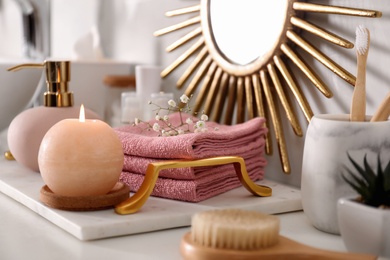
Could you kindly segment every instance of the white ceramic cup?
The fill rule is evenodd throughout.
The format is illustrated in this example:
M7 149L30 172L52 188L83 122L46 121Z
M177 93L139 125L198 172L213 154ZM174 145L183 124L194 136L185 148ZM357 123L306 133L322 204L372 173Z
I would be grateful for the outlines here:
M390 159L390 121L376 122L350 122L347 114L340 115L328 114L314 116L309 124L305 139L302 168L301 189L303 209L306 215L314 226L318 229L329 233L340 234L337 216L337 202L339 198L358 194L342 179L342 174L347 174L346 167L352 171L356 172L348 158L348 153L357 162L362 165L364 156L367 155L367 159L370 165L376 168L378 154L380 154L383 165Z
M142 119L143 113L141 101L134 91L132 92L123 92L121 95L121 123L125 124L129 124L130 123L135 122L135 118Z
M151 95L154 93L160 93L161 89L162 80L160 75L161 67L154 65L138 65L135 67L136 83L136 92L141 101L142 108L144 112L142 118L146 121L152 119L152 114L150 110L151 107L148 104L149 101L151 101Z
M150 100L152 93L157 93L161 91L161 86L162 80L160 74L161 69L159 66L151 65L137 65L135 69L136 81L136 91L138 96L143 100L147 102Z

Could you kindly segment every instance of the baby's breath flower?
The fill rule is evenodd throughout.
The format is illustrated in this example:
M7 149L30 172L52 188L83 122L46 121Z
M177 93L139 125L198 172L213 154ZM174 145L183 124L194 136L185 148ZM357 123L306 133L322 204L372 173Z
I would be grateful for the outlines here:
M207 116L203 110L201 113L196 111L192 111L189 105L192 95L189 98L187 95L183 94L178 101L171 99L167 102L169 107L164 107L154 103L150 101L148 103L156 106L154 119L156 120L154 123L144 122L136 117L133 126L138 125L144 123L147 127L143 130L150 131L154 131L158 133L158 136L168 137L171 136L183 135L189 132L199 133L208 131L206 123L209 119L208 114ZM179 113L179 122L172 123L170 115L175 112ZM195 120L190 114L201 117ZM181 102L182 106L178 107L177 102ZM168 111L164 114L160 114L161 111ZM187 116L183 116L183 113L188 113ZM215 130L219 130L216 127Z
M206 114L202 114L201 117L202 122L203 121L207 121L208 120L208 116Z
M189 124L193 124L193 121L190 117L186 119L186 123Z
M160 128L160 125L158 123L154 123L153 126L153 130L157 132L159 132Z
M200 128L201 129L206 127L206 123L203 121L201 120L196 123L196 128Z
M185 103L185 104L189 102L189 97L184 94L180 97L180 101L183 103Z
M168 101L168 105L172 107L176 107L176 102L175 101L171 99L171 100Z
M164 130L162 130L161 135L165 137L166 137L170 136L169 132Z

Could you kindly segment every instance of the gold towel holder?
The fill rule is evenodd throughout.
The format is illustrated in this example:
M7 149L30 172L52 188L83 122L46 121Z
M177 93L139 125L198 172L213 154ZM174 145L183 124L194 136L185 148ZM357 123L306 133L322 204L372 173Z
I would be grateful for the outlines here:
M220 157L215 157L203 159L189 160L174 160L150 163L147 168L144 180L139 189L133 196L115 206L115 212L122 215L135 213L141 209L148 199L154 188L160 171L164 169L206 166L213 166L233 163L237 176L244 187L255 196L267 197L272 195L272 188L263 185L259 185L255 183L250 179L246 169L245 162L242 157L234 156L222 156Z

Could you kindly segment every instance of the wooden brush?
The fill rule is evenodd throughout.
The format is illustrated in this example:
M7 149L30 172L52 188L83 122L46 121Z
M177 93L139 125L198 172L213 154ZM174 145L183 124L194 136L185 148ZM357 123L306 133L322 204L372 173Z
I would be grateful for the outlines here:
M370 121L371 122L383 121L387 121L390 115L390 93L387 94L387 95L381 103L380 105L374 114Z
M355 44L357 56L357 73L355 87L353 93L351 106L350 117L350 121L365 121L366 103L366 66L367 60L370 41L370 34L368 29L363 26L358 26L356 30L356 42Z
M226 260L241 259L245 260L270 259L334 259L353 259L357 260L370 259L376 259L376 256L328 251L307 246L294 241L279 235L279 218L272 215L268 215L253 211L248 211L236 209L219 209L202 212L193 216L191 231L185 234L181 242L181 253L185 260Z

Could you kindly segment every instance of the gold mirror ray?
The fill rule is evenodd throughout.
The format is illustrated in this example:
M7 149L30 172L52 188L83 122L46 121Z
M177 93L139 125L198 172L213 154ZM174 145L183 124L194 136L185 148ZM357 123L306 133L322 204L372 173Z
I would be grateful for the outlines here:
M253 98L254 98L253 94L253 90L251 78L250 76L246 76L245 79L245 91L247 103L248 115L248 119L252 119L255 117L255 113L253 105Z
M229 80L229 92L227 102L227 110L226 108L224 123L229 125L232 124L232 117L234 110L234 106L236 98L236 92L237 78L234 76L232 74Z
M223 74L221 78L221 83L219 87L219 90L216 97L215 101L215 105L216 109L214 111L212 115L212 121L219 122L221 119L225 103L225 99L228 93L229 74L225 72L223 72Z
M258 74L252 74L252 80L254 89L255 101L256 109L258 117L262 117L266 118L266 110L264 104L263 94L262 87L260 83L260 79ZM267 155L272 155L271 131L268 131L266 136L265 151ZM269 129L269 124L266 120L265 124L265 128Z
M342 48L349 49L355 47L352 42L317 25L305 20L305 13L318 13L318 15L344 15L371 18L379 18L383 14L379 11L353 8L348 7L309 3L311 1L286 0L287 6L284 17L284 27L271 50L264 50L264 55L245 65L240 65L233 62L219 49L214 38L211 20L210 2L215 0L200 0L199 4L166 12L167 17L187 15L193 16L181 22L155 32L156 37L177 31L190 30L166 48L167 52L172 52L180 47L184 47L197 39L192 45L171 64L161 72L161 77L166 77L179 67L184 61L189 59L193 60L177 82L177 88L181 89L186 86L185 94L189 96L195 93L200 85L199 94L197 98L194 111L199 111L203 106L214 121L230 124L243 122L257 116L266 117L266 128L273 126L273 132L269 131L266 140L266 154L272 154L272 137L276 138L283 172L287 174L291 171L282 124L282 117L278 109L279 102L283 110L283 115L289 120L294 132L298 136L302 136L302 130L289 99L290 95L298 104L307 121L310 121L313 114L311 107L301 89L294 79L290 65L297 67L302 74L327 98L331 98L333 94L329 87L322 81L320 77L294 49L303 50L304 54L316 59L333 73L351 85L355 85L356 77L346 70L302 37L301 31L312 34L321 39Z
M289 120L295 134L299 136L302 136L302 130L298 120L295 112L290 104L284 91L278 75L276 71L275 66L275 65L271 63L267 65L267 69L271 78L274 87L284 109L288 120Z
M281 44L281 49L286 56L300 69L313 84L325 97L329 98L333 96L332 92L313 70L306 64L302 58L300 58L298 54L294 52L293 51L287 44Z
M282 60L279 56L275 55L274 57L274 61L277 67L281 73L286 82L290 88L302 110L308 122L309 122L313 115L312 109L311 108L307 101L305 96L303 95L302 94L298 86L295 82L289 70ZM301 136L299 132L298 131L297 135Z
M244 119L245 115L245 98L244 100L245 95L244 80L241 76L237 80L237 89L236 87L237 93L236 91L237 98L236 109L237 107L236 113L237 111L236 118L236 122L238 123L242 123L246 120Z

